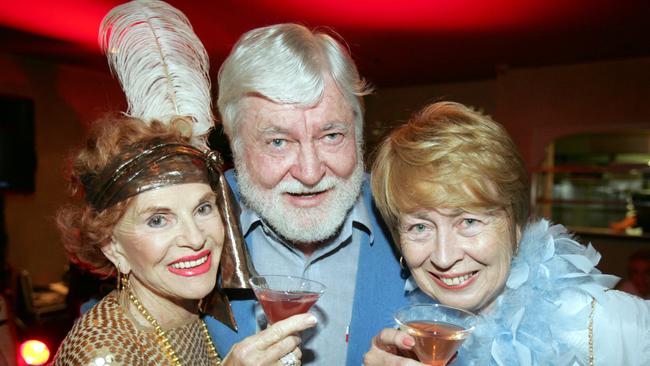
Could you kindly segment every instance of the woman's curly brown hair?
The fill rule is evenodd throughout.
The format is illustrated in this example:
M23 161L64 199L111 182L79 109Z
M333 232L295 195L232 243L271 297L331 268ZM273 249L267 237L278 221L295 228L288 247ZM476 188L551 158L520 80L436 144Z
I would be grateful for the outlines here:
M81 176L98 175L114 159L122 154L136 143L141 144L150 142L190 143L191 122L181 117L174 119L169 126L155 120L147 124L139 119L118 115L114 115L99 120L92 125L84 144L70 160L70 170L68 175L72 196L76 196L78 202L63 206L57 213L56 222L60 231L64 248L71 262L82 266L99 275L110 276L114 270L114 266L104 255L101 248L110 242L114 227L123 215L133 198L127 199L99 212L86 202L83 196L84 191Z

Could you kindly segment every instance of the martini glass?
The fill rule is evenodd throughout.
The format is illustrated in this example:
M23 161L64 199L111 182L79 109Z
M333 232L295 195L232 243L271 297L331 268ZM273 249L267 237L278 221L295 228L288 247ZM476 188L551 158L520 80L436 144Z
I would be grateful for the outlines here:
M319 282L299 277L284 275L261 275L252 277L249 281L263 309L270 324L280 321L294 315L307 312L317 301L321 295L325 292L326 286Z
M414 304L397 310L394 318L402 330L415 338L415 353L421 362L433 366L445 366L454 355L464 340L470 335L474 328L474 322L476 317L473 313L460 309L439 304Z

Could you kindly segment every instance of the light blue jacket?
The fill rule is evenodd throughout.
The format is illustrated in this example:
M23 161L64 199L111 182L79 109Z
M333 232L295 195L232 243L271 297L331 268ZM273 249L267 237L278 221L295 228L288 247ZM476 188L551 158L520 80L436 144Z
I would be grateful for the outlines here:
M377 219L379 215L372 200L367 178L363 185L362 195L367 207L371 210L370 215L372 224L373 242L368 234L364 234L360 249L352 317L350 327L346 366L357 366L362 364L364 355L369 349L371 339L383 329L394 325L393 316L395 310L408 303L404 289L404 280L401 275L401 270L392 247L388 230L380 226ZM212 318L205 319L209 330L220 354L225 355L233 345L256 332L256 323L254 309L255 300L251 298L242 300L230 300L239 330L235 332ZM232 169L225 173L238 202L240 198ZM247 239L249 251L251 246Z

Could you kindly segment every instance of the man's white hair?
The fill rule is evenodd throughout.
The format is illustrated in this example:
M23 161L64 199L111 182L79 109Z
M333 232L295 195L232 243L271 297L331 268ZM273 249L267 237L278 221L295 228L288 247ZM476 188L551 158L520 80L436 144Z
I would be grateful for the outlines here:
M275 103L303 105L307 107L316 105L324 97L325 77L330 76L352 108L354 114L357 145L361 146L363 139L363 107L362 96L369 94L372 88L361 77L346 47L329 34L319 30L312 31L301 25L288 23L275 25L252 30L244 34L235 45L231 53L222 65L218 77L219 92L218 103L225 131L231 141L233 153L240 156L243 151L238 133L240 110L240 101L247 96L261 96Z

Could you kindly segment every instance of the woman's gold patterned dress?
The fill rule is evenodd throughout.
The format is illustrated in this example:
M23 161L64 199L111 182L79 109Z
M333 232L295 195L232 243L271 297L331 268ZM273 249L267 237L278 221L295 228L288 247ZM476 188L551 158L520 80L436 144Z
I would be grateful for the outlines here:
M142 330L136 327L133 323L125 314L116 297L116 293L112 292L103 299L77 321L62 343L56 355L53 365L106 366L126 365L130 366L143 365L167 365L171 364L157 341L155 332ZM201 319L177 328L166 330L167 336L173 348L179 356L183 365L210 365L209 348L202 332Z

